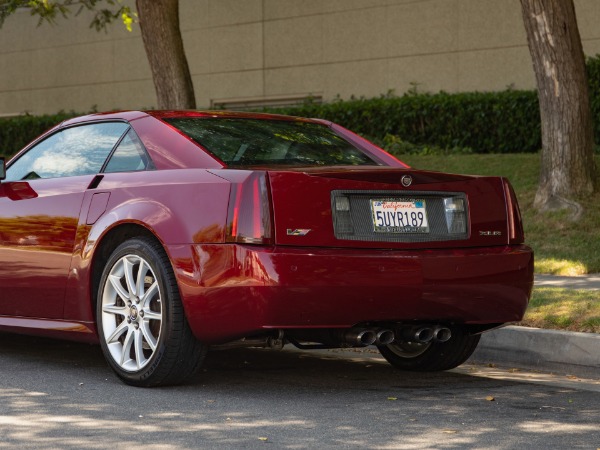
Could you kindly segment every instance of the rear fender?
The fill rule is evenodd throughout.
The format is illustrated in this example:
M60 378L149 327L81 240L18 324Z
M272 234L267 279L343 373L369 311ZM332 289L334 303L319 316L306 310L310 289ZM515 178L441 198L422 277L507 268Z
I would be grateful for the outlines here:
M113 230L125 225L133 225L142 227L155 237L167 251L167 245L203 243L220 243L224 242L229 190L228 184L212 185L211 194L214 200L208 205L191 205L188 190L193 190L194 186L177 185L165 186L157 196L161 201L145 198L136 198L136 193L125 198L123 194L126 190L111 192L105 212L92 224L87 225L92 195L99 192L87 192L82 208L70 273L67 282L64 317L69 320L94 321L94 316L91 298L93 287L93 261L102 255L96 254L103 241Z

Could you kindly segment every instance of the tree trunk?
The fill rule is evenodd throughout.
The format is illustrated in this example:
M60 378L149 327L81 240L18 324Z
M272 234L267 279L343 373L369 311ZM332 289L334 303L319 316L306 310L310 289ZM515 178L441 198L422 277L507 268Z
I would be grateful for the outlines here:
M179 5L178 0L136 0L136 4L144 46L151 69L157 97L158 109L195 109L196 105L193 85L183 45L179 24Z
M575 220L581 213L581 207L576 201L577 197L592 193L594 189L595 169L593 155L593 129L589 99L589 90L581 41L577 25L573 0L520 0L527 37L537 83L540 107L542 135L541 171L538 189L533 206L542 211L566 208L572 209Z

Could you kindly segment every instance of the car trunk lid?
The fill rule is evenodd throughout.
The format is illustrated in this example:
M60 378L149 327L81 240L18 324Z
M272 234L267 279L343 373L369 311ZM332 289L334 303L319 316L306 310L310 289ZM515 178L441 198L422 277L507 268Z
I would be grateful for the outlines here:
M505 182L501 177L482 177L446 174L409 168L369 167L353 168L344 167L334 168L267 169L271 194L274 226L274 243L278 245L332 247L387 248L437 248L505 245L509 242Z

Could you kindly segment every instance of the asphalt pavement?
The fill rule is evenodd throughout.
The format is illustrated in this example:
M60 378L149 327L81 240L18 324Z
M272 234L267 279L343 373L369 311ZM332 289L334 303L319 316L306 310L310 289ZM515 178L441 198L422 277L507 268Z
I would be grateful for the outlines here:
M0 448L31 449L126 449L139 448L154 450L217 449L361 449L368 448L391 449L595 449L600 447L600 382L470 365L440 373L413 373L394 370L375 350L317 351L245 349L209 352L203 371L183 386L163 388L143 389L126 386L113 375L103 358L99 347L35 337L0 334Z
M126 449L138 446L146 449L247 448L335 448L454 449L458 448L529 449L600 448L600 334L568 333L519 327L509 327L485 334L478 352L492 348L492 339L506 338L502 352L483 364L466 364L454 370L440 373L411 373L394 370L375 349L316 351L248 349L210 352L203 371L185 386L153 389L132 388L121 383L110 371L97 346L0 333L0 448L47 449ZM568 353L580 359L548 371L549 365ZM595 276L577 278L578 289L592 288ZM581 364L586 353L592 358L591 364ZM557 286L572 286L575 280L570 279ZM525 355L524 363L517 362L517 356ZM582 368L591 376L577 375ZM533 371L518 369L529 364ZM545 281L537 276L536 285Z

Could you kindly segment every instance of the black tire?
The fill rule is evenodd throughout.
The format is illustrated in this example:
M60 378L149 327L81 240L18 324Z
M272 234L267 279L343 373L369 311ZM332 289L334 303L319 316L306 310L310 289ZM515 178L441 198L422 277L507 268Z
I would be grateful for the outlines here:
M452 337L447 342L431 342L424 344L400 341L384 346L377 347L383 357L393 366L399 369L408 371L431 372L448 370L457 367L466 361L472 354L476 348L480 338L480 335L466 335L462 329L458 327L452 327Z
M199 370L208 349L194 337L185 316L172 266L162 246L156 240L146 237L140 237L125 241L114 250L103 271L97 298L97 322L100 344L106 360L118 377L127 384L140 387L162 386L180 384Z

